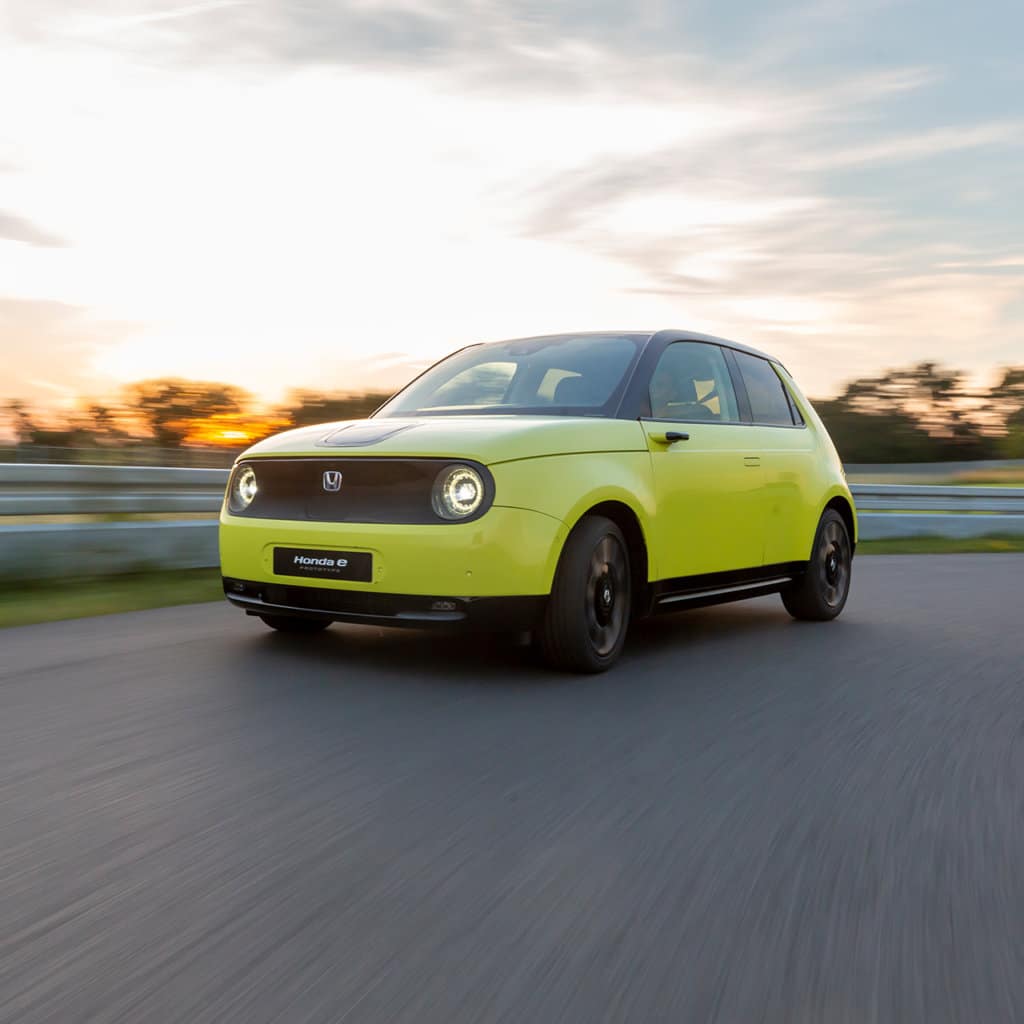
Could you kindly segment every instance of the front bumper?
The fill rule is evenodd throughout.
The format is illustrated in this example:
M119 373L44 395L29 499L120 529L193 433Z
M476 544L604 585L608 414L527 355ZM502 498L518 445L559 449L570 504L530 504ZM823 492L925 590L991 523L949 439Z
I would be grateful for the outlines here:
M567 531L564 522L542 513L516 508L492 507L483 517L470 523L436 524L359 524L251 519L222 512L220 524L220 549L222 576L251 585L272 585L316 593L326 602L330 595L352 595L351 607L360 614L376 615L374 601L386 598L429 599L426 611L436 601L472 602L482 598L547 597ZM278 547L349 552L368 552L372 557L372 579L368 582L290 576L274 573L274 549ZM407 607L423 610L423 601L417 600ZM339 606L339 612L348 614L351 609Z
M250 581L223 577L224 594L231 603L252 615L278 615L324 618L334 621L413 628L440 628L515 631L532 629L541 618L547 598L543 596L529 596L462 598L388 594Z

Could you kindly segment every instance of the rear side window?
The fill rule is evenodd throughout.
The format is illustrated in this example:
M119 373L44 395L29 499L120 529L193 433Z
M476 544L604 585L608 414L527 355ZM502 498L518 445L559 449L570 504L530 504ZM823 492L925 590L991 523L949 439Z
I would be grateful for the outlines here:
M795 422L791 404L780 377L767 360L742 352L734 351L733 355L739 368L749 401L753 420L755 424L780 426L793 426Z
M719 422L735 422L739 421L738 408L724 355L718 346L699 342L675 342L666 348L651 378L649 391L652 418L692 422L702 421Z

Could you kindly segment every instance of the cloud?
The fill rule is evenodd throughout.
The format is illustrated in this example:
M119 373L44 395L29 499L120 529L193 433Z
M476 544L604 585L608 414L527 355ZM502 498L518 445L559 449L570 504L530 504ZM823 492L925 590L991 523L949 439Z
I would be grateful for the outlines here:
M851 14L846 5L793 2L767 20L757 0L736 3L731 18L708 17L709 5L623 0L564 0L554 3L526 0L359 0L215 0L179 3L149 0L128 16L120 0L94 0L85 16L78 0L13 0L8 18L16 33L32 40L91 39L118 45L153 60L234 65L241 60L263 64L373 66L463 73L471 79L509 89L535 90L539 82L581 84L577 67L561 58L570 51L581 57L589 48L622 55L638 81L652 71L645 62L661 58L671 61L677 75L690 60L715 67L710 37L721 23L730 26L725 40L760 48L764 39L774 39L757 65L784 64L790 49L778 50L778 39L796 40L798 32L777 30L808 18L819 32Z
M765 117L738 118L723 130L651 150L642 157L583 162L540 179L518 196L524 235L596 254L619 264L637 294L667 301L679 311L675 323L739 337L778 352L818 394L831 390L841 378L876 369L881 361L940 358L956 365L1006 361L1024 348L1024 323L1006 317L1024 288L1024 267L1019 262L1019 219L1004 208L1014 186L1001 182L998 171L1024 143L1024 123L1010 120L875 134L891 94L926 90L935 78L915 71L876 78L865 91L839 79L813 95L777 88L761 97ZM969 197L959 209L949 187L974 171L976 160L962 166L955 158L985 148L992 151L984 172L1002 197L991 217L979 212ZM914 205L927 194L927 206Z
M468 4L452 11L452 16L433 14L428 4L366 0L309 0L303 3L286 3L273 0L211 0L193 3L143 3L142 9L126 16L123 4L114 0L97 0L84 15L78 0L24 0L14 3L8 20L19 37L34 41L89 41L146 55L148 59L217 64L249 59L260 62L275 61L296 64L319 63L389 62L394 59L421 59L446 53L459 43L459 18L467 13Z
M861 165L893 163L920 160L968 149L996 146L1021 146L1024 141L1024 120L954 126L880 139L850 147L812 154L795 164L801 170L823 170Z
M21 242L35 246L47 248L58 248L67 245L65 241L39 228L24 218L0 210L0 240L7 240Z
M169 7L136 14L122 15L84 15L72 22L75 31L100 35L141 25L192 17L231 7L243 6L251 0L210 0L208 2Z
M143 320L153 328L144 338L122 333L96 365L121 378L177 367L205 376L251 375L250 388L307 383L314 371L332 386L362 373L352 349L408 345L410 356L433 355L479 337L589 326L672 323L733 335L777 350L818 389L894 353L936 346L969 359L1020 343L1020 321L1004 319L1020 277L1022 119L1017 90L998 90L963 47L928 49L917 0L783 0L769 9L760 0L669 2L482 0L139 1L127 16L122 2L95 0L85 18L75 0L21 0L10 5L20 38L30 39L8 81L35 74L34 107L19 126L31 171L13 207L45 211L76 243L65 254L13 246L0 275L21 293L89 306L106 320ZM73 73L77 86L73 105L54 83Z
M55 393L67 396L92 389L107 389L110 383L96 375L92 367L96 356L107 342L120 339L136 329L135 325L98 321L82 308L55 301L0 298L0 363L5 368L0 380L0 398L43 398L50 401Z

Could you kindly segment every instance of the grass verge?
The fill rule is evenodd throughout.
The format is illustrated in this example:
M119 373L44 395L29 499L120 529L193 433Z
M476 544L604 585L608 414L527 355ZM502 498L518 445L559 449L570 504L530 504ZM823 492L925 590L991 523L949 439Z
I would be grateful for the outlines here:
M0 594L0 628L35 623L176 605L218 600L223 597L219 569L211 568L168 572L153 572L109 577L79 578L32 582L12 582Z
M990 536L986 537L956 539L937 537L891 538L860 541L857 546L857 555L886 554L924 554L1024 552L1024 536Z

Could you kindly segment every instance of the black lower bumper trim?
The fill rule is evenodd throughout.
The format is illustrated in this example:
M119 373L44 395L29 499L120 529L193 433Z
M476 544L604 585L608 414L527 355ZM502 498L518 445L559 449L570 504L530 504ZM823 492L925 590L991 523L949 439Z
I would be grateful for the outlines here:
M413 628L439 627L453 629L463 628L517 631L533 628L539 621L547 600L546 596L485 597L479 598L385 594L373 592L341 590L252 581L223 577L224 592L227 600L251 614L286 615L328 618L335 621Z

